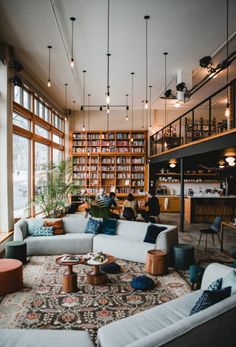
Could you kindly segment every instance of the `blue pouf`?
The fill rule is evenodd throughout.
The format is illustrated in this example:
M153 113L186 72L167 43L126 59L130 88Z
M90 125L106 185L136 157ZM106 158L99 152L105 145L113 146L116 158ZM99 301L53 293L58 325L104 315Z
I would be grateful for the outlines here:
M235 258L236 258L236 252L235 250L232 254L232 257Z
M194 264L189 267L189 279L192 285L193 288L196 283L197 287L199 284L198 282L202 275L204 271L204 268L203 268L198 265Z
M111 274L115 274L120 272L120 265L116 263L112 263L110 264L106 264L101 266L101 270L104 272Z
M150 278L144 275L142 276L134 277L131 282L131 287L137 290L148 290L153 289L155 285L154 281Z

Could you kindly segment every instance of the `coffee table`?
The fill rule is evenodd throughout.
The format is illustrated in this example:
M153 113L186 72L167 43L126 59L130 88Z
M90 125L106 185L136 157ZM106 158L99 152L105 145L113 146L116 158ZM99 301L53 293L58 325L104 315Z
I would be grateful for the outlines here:
M63 291L67 293L76 292L78 288L77 287L77 275L74 271L73 273L73 266L76 265L81 264L85 261L84 260L83 258L78 256L79 258L77 262L77 260L72 262L71 261L67 262L68 261L63 261L63 258L66 256L61 256L56 259L56 264L62 266L66 266L66 269L63 275ZM69 256L75 256L73 255L66 255Z
M107 274L103 272L100 270L100 266L109 264L114 262L115 261L115 257L111 255L107 254L104 254L107 259L107 261L103 263L99 263L95 264L96 263L90 263L90 259L88 260L84 260L84 264L89 265L93 267L92 271L88 272L87 275L87 283L90 284L95 285L104 284L107 278Z

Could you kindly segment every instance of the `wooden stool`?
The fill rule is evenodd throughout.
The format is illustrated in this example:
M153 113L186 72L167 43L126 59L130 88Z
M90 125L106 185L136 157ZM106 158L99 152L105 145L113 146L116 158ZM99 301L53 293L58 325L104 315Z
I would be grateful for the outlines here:
M167 263L167 254L165 251L159 250L149 250L147 253L146 272L147 272L154 275L164 275L168 272Z
M22 262L18 260L14 259L0 259L0 295L4 295L20 290L23 286L23 279Z

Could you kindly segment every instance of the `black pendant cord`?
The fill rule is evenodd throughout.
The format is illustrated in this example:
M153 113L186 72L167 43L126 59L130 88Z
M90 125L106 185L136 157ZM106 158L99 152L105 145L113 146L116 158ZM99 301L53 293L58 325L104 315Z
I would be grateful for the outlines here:
M142 99L142 129L144 129L144 102Z
M110 97L110 63L110 55L111 57L110 50L110 0L108 0L108 4L107 21L107 97ZM109 102L106 103L109 104Z
M149 127L150 131L152 127L151 114L151 90L152 86L149 86Z
M128 112L129 108L128 103L128 96L130 95L126 94L126 120L128 120Z
M144 16L145 21L146 19L146 48L145 46L146 50L146 101L146 105L145 106L147 110L148 106L148 21L150 18L150 16L146 15L147 16Z
M71 66L73 69L74 65L74 41L73 43L74 39L74 21L77 19L74 17L70 17L70 19L72 23L72 34L71 49Z
M48 47L49 51L49 55L48 56L49 60L48 73L48 87L51 87L51 52L52 46L49 45Z
M65 118L67 118L67 90L68 84L65 84L65 101L64 99L65 103Z
M85 104L85 91L86 93L85 78L86 70L83 70L84 75L83 82L84 86L83 91L83 104ZM85 129L85 111L83 107L83 132Z
M165 80L165 92L166 94L167 86L167 58L168 52L164 52L163 55L164 53L165 63L165 78L164 76ZM166 97L164 101L165 101L165 127L167 123L167 102Z
M226 0L226 52L227 60L228 62L229 54L229 42L228 44L229 38L229 0ZM229 89L228 85L229 81L229 67L227 66L226 76L227 80L227 107L229 107L229 94L228 89Z
M88 123L87 128L88 132L90 129L90 115L91 117L90 110L90 100L91 94L88 94Z
M134 89L133 86L134 85L133 81L134 75L136 73L132 72L131 73L131 108L132 106L131 113L131 129L133 132L133 108L134 104L133 99L134 90L132 89Z

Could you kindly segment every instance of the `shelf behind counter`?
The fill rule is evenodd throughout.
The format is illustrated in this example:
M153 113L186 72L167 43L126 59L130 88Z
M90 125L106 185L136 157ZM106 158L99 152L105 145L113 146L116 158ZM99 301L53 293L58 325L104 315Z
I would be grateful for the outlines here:
M184 211L185 221L189 223L207 223L212 222L216 216L221 216L224 221L230 221L235 218L236 210L236 196L218 196L220 197L212 196L189 196L184 199Z

